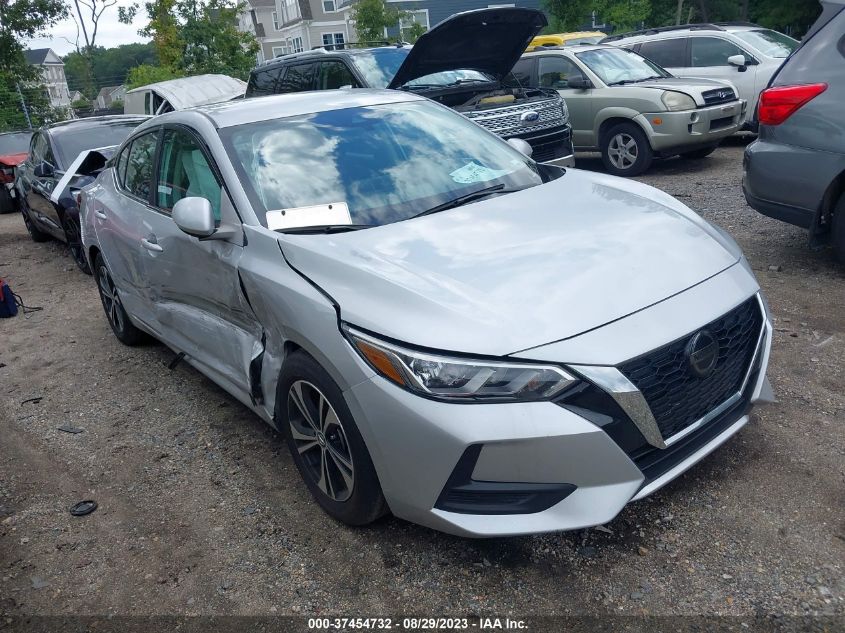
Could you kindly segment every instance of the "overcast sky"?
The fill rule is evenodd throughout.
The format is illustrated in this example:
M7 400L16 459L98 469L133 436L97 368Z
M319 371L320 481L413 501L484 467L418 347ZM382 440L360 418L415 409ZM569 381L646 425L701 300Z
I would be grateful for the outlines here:
M140 29L147 20L142 8L134 24L130 25L121 24L118 20L117 5L106 10L100 21L100 25L98 30L96 44L108 48L128 43L146 41L136 33ZM62 56L76 49L73 43L76 39L77 30L73 20L68 18L48 30L45 37L34 39L27 43L30 48L51 48L58 54ZM118 5L127 6L131 4L131 0L119 0Z

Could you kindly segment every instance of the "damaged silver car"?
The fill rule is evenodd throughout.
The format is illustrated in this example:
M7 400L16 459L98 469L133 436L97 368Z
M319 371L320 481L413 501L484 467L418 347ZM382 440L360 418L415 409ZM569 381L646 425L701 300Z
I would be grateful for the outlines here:
M751 405L768 399L767 365L771 340L771 319L757 283L737 244L671 196L635 181L536 163L511 145L440 104L413 94L365 89L276 96L165 114L141 125L83 195L83 239L110 326L119 340L132 345L152 334L282 433L307 487L327 514L349 524L364 525L387 513L437 529L466 536L510 535L574 529L608 522L629 502L651 494L713 451L748 422Z

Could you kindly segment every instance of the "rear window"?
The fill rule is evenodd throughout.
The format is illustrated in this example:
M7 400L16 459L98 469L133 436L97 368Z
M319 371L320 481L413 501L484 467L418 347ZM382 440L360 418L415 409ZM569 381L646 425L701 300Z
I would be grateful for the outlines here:
M0 134L0 156L23 153L27 153L29 150L30 140L32 135L31 132L21 132L19 133Z
M668 40L649 41L643 42L638 54L647 58L653 62L665 68L678 67L684 67L688 66L686 53L687 43L687 38L666 39Z
M128 120L103 121L93 125L74 126L69 129L65 128L52 130L52 134L61 168L68 166L82 151L120 145L143 120L132 119Z

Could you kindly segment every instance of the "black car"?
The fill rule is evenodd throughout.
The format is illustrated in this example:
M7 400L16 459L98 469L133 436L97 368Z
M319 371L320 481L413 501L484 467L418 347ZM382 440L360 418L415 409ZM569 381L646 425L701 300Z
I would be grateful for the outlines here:
M534 160L560 166L573 166L574 160L568 111L565 103L556 90L507 84L506 78L532 39L548 22L542 12L525 8L500 7L469 11L451 16L420 37L413 47L401 45L360 48L336 45L284 56L268 61L252 71L245 96L249 98L280 93L347 88L386 88L407 91L427 97L453 109L504 139L522 139L531 146L531 156Z
M40 242L52 237L66 242L77 265L85 272L91 273L82 249L77 201L79 191L94 180L117 145L121 144L137 126L149 117L116 115L73 120L46 126L33 134L27 159L17 167L16 189L24 222L33 241Z

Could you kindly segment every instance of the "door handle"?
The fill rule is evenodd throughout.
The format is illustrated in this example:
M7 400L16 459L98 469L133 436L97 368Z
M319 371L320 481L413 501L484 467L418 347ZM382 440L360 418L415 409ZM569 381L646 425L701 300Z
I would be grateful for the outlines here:
M145 238L141 238L141 243L143 247L150 251L155 252L163 252L164 249L154 241L151 241Z
M94 213L96 217L103 220L107 219L107 215L102 211L98 209L95 209Z

